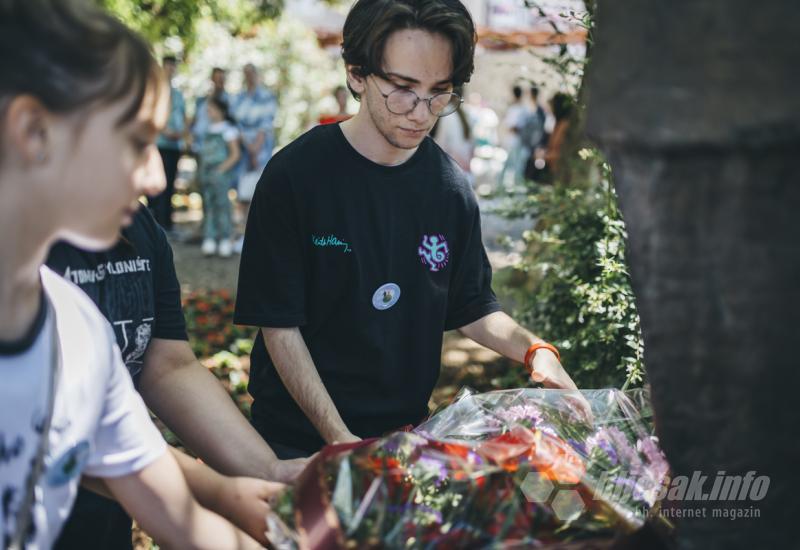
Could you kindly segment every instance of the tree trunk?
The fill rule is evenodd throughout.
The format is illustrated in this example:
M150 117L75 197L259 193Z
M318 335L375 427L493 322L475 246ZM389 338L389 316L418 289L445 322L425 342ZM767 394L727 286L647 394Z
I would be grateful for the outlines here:
M645 360L661 442L676 476L706 475L705 492L710 494L716 473L769 475L770 483L764 500L686 501L678 504L684 509L705 510L706 517L677 520L680 548L798 548L793 516L800 508L797 498L800 451L798 414L800 322L800 37L800 1L606 0L597 7L595 50L588 71L588 131L609 157L629 237L628 256L645 340ZM723 519L715 516L735 509L761 514L759 518Z

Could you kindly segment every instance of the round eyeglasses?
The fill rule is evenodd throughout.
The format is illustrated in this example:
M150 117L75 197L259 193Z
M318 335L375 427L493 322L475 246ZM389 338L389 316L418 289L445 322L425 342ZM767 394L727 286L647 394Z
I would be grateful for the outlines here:
M375 85L379 92L385 100L386 106L389 111L396 115L406 115L414 110L421 100L426 103L431 114L438 117L446 116L455 112L464 100L459 95L453 92L447 92L436 94L427 98L421 98L413 91L407 88L400 87L396 88L387 94L382 91L376 80Z

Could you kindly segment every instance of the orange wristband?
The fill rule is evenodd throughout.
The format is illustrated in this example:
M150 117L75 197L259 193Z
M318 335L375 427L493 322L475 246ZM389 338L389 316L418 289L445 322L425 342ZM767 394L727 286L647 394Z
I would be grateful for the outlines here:
M546 349L554 353L560 362L560 355L556 347L550 344L542 342L543 343L535 343L529 347L525 355L524 361L524 365L526 369L530 372L532 372L531 360L535 354L538 349Z

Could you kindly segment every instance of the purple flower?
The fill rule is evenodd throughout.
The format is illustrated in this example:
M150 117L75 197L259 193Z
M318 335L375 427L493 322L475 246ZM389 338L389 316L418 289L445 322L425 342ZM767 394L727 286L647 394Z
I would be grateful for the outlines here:
M580 454L580 456L584 457L588 455L586 446L582 443L570 437L567 441L570 446Z
M494 414L507 424L517 424L521 423L531 425L528 427L538 427L543 422L541 411L536 407L532 405L515 405L506 409L495 409Z
M621 463L626 466L630 466L633 474L638 475L633 471L640 468L641 461L633 448L628 441L626 437L619 429L614 426L605 426L598 429L594 435L587 438L586 443L588 452L598 447L608 456L610 461L615 465Z
M647 437L638 441L636 447L646 457L646 463L642 469L641 474L641 480L643 485L645 485L643 499L652 505L655 501L657 495L660 491L662 482L669 471L669 466L664 455L658 447L656 443L656 439L652 437Z
M666 475L669 470L669 466L663 453L657 445L654 437L647 437L637 442L637 449L644 454L655 477L659 479Z
M437 486L447 479L447 471L443 462L433 457L423 455L418 458L414 465L414 469L418 469L422 475L433 475L433 477Z
M424 504L420 504L417 508L419 512L430 514L435 517L434 521L439 524L441 524L443 520L443 516L442 512Z

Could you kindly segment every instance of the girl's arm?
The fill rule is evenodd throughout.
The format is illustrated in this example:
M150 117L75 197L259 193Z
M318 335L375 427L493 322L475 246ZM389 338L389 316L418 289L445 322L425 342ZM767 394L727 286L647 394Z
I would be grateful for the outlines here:
M161 457L135 473L119 477L107 477L105 481L111 492L127 511L158 544L165 548L191 548L215 550L220 549L261 548L257 542L219 516L200 506L190 490L173 454L165 452Z
M270 510L269 501L277 496L285 489L286 485L247 477L229 477L221 475L204 464L186 455L177 449L170 447L169 449L177 462L193 495L202 506L226 518L260 543L266 545L266 518ZM80 483L83 487L110 499L115 499L107 483L107 478L83 476Z
M220 173L224 173L234 167L238 162L241 155L239 141L238 139L227 141L228 149L228 158L219 165L217 169Z

